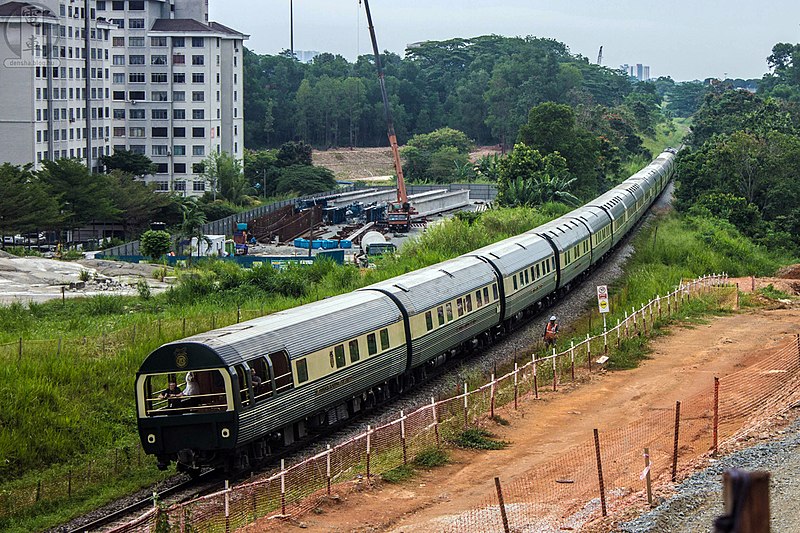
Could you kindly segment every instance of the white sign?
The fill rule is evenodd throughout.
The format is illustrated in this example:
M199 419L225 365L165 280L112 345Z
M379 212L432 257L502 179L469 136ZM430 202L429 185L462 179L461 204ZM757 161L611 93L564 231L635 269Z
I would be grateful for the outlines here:
M597 291L599 311L602 315L603 314L610 312L610 308L608 294L607 286L603 285L597 287Z

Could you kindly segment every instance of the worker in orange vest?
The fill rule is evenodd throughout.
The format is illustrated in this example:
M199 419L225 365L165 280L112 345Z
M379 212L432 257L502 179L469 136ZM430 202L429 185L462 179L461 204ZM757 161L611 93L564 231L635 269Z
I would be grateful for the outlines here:
M550 317L549 321L546 325L543 335L545 346L549 348L553 346L557 339L558 328L557 317L554 315Z

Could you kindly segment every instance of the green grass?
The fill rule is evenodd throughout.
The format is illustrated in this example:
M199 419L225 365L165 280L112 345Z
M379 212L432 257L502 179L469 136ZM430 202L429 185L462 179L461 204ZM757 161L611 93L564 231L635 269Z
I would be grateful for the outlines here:
M444 450L438 447L428 447L419 452L414 459L414 465L421 468L433 468L449 463L449 458L448 453Z
M400 465L381 474L381 478L385 481L393 484L400 483L409 479L414 476L415 470L411 466L405 465Z
M509 445L508 441L497 440L493 434L486 430L479 428L469 428L457 434L453 440L453 444L461 448L485 450L496 450L503 449Z
M758 290L758 293L766 298L773 300L789 300L794 298L791 295L783 291L776 289L773 284L770 284L765 287Z

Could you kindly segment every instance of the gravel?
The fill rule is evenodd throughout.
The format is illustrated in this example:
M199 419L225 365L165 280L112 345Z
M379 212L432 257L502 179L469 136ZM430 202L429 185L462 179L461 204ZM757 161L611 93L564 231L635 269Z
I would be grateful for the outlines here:
M715 462L709 467L689 477L675 488L676 493L651 511L619 526L617 531L628 533L659 532L672 533L710 531L715 518L723 514L722 495L722 473L731 468L749 470L765 470L771 472L770 495L772 513L770 526L773 531L800 531L800 502L798 498L797 481L800 476L800 419L795 419L787 430L779 430L774 435L777 439L734 452Z

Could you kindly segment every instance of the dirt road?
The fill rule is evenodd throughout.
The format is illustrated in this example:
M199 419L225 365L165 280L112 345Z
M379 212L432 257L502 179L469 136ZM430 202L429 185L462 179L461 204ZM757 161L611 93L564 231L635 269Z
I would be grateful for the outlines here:
M593 428L608 429L619 427L647 418L642 416L654 408L669 407L676 401L708 388L714 376L724 376L757 360L761 354L792 335L800 333L800 309L782 309L769 311L760 310L714 319L708 324L674 328L671 335L659 338L652 343L651 358L634 370L591 375L575 386L564 386L560 392L544 395L540 401L525 399L516 413L511 407L499 412L511 425L493 427L492 431L512 444L505 450L485 452L456 451L450 464L419 475L397 486L379 482L368 489L361 483L349 483L339 489L339 496L327 502L314 513L300 518L293 527L322 532L413 531L438 531L437 521L474 507L492 490L494 475L510 481L540 465L561 455L565 449L577 442L590 439ZM260 531L258 523L247 531Z

